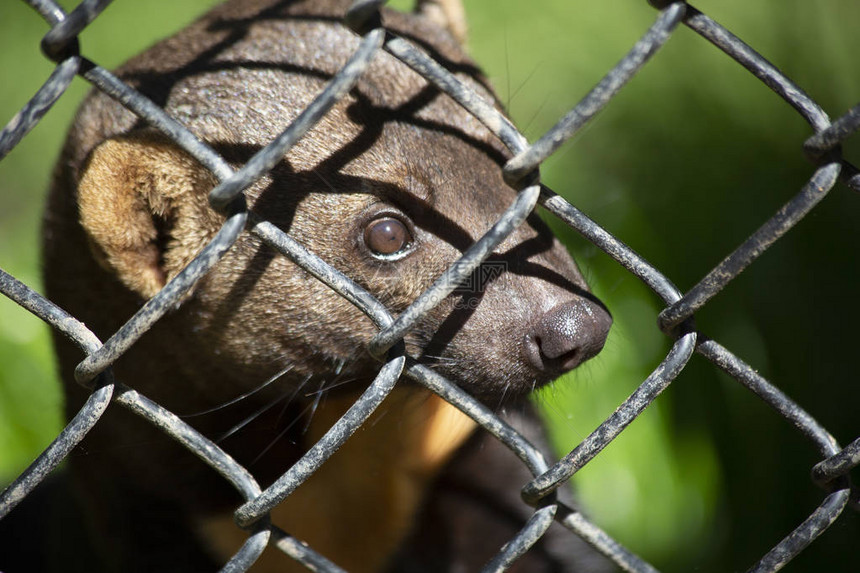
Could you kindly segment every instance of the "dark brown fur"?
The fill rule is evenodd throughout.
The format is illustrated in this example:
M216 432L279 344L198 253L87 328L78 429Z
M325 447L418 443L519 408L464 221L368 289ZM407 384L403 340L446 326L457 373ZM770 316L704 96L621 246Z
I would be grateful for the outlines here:
M499 165L509 156L499 142L474 118L390 56L380 53L356 88L265 177L246 192L252 210L280 227L373 293L395 314L401 311L494 222L516 195L502 182ZM365 316L332 291L246 233L217 266L114 367L117 378L180 415L211 409L242 395L283 371L278 381L252 397L187 421L215 438L271 402L279 403L220 444L266 484L278 476L340 415L380 367L363 349L376 330ZM274 521L352 571L444 571L484 563L519 527L529 509L517 501L518 489L529 477L510 453L472 433L473 424L445 403L405 383L384 403L377 417L274 513ZM73 126L52 188L45 220L45 265L48 296L106 338L181 269L217 231L223 219L208 207L206 195L216 181L205 169L108 97L97 93L88 97ZM339 24L346 2L232 1L126 64L118 73L238 166L282 131L348 58L358 39ZM492 255L508 269L484 290L448 297L406 337L407 351L494 406L544 383L598 351L608 328L608 315L594 302L573 262L540 221L532 218ZM223 561L245 535L229 521L239 499L214 473L140 419L112 407L71 460L104 569L196 571ZM385 12L386 26L416 41L486 98L493 98L454 38L435 21L446 20L426 4L428 17ZM361 239L364 227L382 213L407 221L415 243L412 252L395 262L373 257ZM576 359L542 355L551 336L562 336L558 308L583 308L585 335ZM522 571L568 570L581 556L549 538L518 564ZM71 416L80 407L86 392L71 381L81 353L58 338L57 348ZM260 569L299 570L287 557L267 552ZM493 476L480 475L480 468L495 468Z

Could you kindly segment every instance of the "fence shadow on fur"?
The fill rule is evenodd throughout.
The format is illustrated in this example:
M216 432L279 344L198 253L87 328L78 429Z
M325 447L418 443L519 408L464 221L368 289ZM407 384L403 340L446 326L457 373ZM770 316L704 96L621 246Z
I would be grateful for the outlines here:
M40 90L0 133L0 160L16 146L61 97L75 76L80 76L127 107L207 167L220 182L209 194L210 204L228 219L218 234L191 263L106 341L100 341L83 324L1 269L0 291L76 343L84 356L76 371L77 380L93 390L85 406L43 453L0 497L0 518L4 517L63 461L113 403L121 404L170 435L218 472L246 500L235 512L236 522L250 531L247 543L223 568L245 571L269 543L317 571L340 571L332 562L269 522L266 514L308 478L364 422L403 376L421 385L455 405L513 451L534 476L521 493L536 510L524 529L485 567L487 571L503 570L532 546L555 519L629 572L655 570L574 510L555 499L554 492L607 446L671 384L696 352L762 399L816 447L822 460L812 470L813 481L824 490L822 504L788 536L765 552L771 540L762 540L763 556L750 571L777 571L828 529L849 505L857 509L860 499L847 474L860 463L860 437L844 448L802 408L727 349L696 328L693 315L811 211L838 182L860 192L860 171L841 156L840 144L860 129L860 104L833 122L814 100L765 59L709 17L684 2L653 2L659 13L653 25L618 64L559 122L538 140L530 144L508 120L411 41L391 35L378 25L378 1L356 1L345 21L362 39L351 59L287 130L237 170L154 103L78 52L77 37L110 2L86 0L68 14L50 0L26 0L51 25L41 49L57 66ZM683 24L752 73L798 112L816 132L802 146L816 168L806 185L690 290L682 293L660 271L540 181L539 166L588 123L660 49ZM354 85L378 49L387 51L453 98L492 131L514 156L503 169L505 180L520 193L505 213L472 247L405 311L395 317L375 298L270 222L248 213L241 192L277 165L286 152ZM659 328L674 341L670 352L639 387L613 414L560 461L549 461L526 439L487 408L435 372L406 358L402 339L415 323L475 271L539 203L619 263L656 293L666 305L659 317ZM113 378L110 366L157 321L228 251L243 230L248 230L351 302L371 319L380 330L367 348L381 363L376 380L326 435L272 485L263 491L252 474L174 414Z

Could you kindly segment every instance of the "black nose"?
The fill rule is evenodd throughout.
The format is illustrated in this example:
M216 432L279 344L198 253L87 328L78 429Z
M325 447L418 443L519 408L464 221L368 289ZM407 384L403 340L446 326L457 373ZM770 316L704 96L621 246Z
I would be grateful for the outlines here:
M557 305L545 313L531 329L525 338L524 349L527 360L536 370L545 374L558 375L571 370L598 353L603 347L612 322L612 317L604 307L598 303L584 298L577 298Z

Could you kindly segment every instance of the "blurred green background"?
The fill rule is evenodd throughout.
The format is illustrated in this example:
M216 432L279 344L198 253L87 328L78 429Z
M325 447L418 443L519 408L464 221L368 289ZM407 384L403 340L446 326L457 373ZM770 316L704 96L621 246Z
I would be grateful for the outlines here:
M798 115L746 71L683 27L655 58L590 126L545 163L542 179L650 261L683 290L687 290L800 189L815 169L803 158L800 146L811 130ZM791 427L745 390L697 355L665 394L615 442L574 478L582 504L597 523L656 566L667 571L743 571L813 511L824 495L807 478L817 452ZM838 185L819 207L696 316L698 328L733 351L794 398L845 445L860 434L860 386L854 378L860 307L855 302L860 196ZM536 139L584 95L652 23L657 13L642 0L604 2L467 0L473 57L484 67L513 118L530 139ZM601 356L543 392L537 399L551 420L553 440L564 453L594 429L663 359L670 343L655 327L660 301L632 276L572 231L556 225L578 260L595 291L613 312L616 324ZM836 118L860 99L859 35L860 3L841 0L761 0L713 0L695 4L774 62ZM60 405L46 327L12 303L0 297L0 483L12 479L61 428ZM79 79L34 131L0 165L0 267L40 290L38 243L40 211L48 179L63 136L87 85ZM81 37L83 53L109 69L190 21L214 0L115 2ZM8 121L53 69L37 48L47 26L20 1L0 1L0 124ZM785 569L789 571L853 571L860 519L850 512ZM860 163L860 135L845 146L846 155Z

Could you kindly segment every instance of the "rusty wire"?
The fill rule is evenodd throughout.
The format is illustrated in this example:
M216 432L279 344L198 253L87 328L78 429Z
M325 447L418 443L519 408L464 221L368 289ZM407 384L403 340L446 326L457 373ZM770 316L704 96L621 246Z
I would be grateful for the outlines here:
M54 105L77 74L118 101L168 137L208 168L220 181L210 194L210 205L228 216L220 232L177 277L102 344L84 325L4 271L0 271L0 292L76 342L86 355L76 369L76 378L93 390L87 403L53 442L1 495L0 518L6 515L69 454L113 402L123 405L177 440L230 482L246 502L236 510L236 521L251 530L248 541L223 570L245 571L269 542L316 571L341 571L332 562L268 522L267 512L308 478L370 415L403 375L447 399L511 449L536 477L523 487L523 498L536 508L532 518L486 567L486 571L502 571L529 549L555 519L628 571L655 571L652 567L628 551L577 512L555 499L554 492L614 439L670 385L696 351L761 398L815 445L822 460L813 468L813 479L827 491L820 507L749 570L775 572L810 544L839 517L853 493L846 474L860 463L860 438L845 448L799 406L731 352L696 328L692 315L808 214L838 181L860 192L860 172L841 155L840 144L860 129L860 104L833 122L813 99L759 54L719 24L685 2L653 1L659 16L626 56L557 124L531 145L501 114L410 41L386 33L377 14L382 0L356 0L344 21L363 39L350 60L289 128L235 172L223 158L149 100L80 53L77 37L110 2L106 0L85 0L68 14L52 0L26 0L52 27L42 40L43 53L56 64L54 71L24 108L0 131L0 159L13 149ZM751 72L808 121L815 132L802 146L817 168L805 186L744 242L687 292L681 293L663 273L538 180L540 165L593 118L664 45L682 23ZM396 317L366 291L269 222L247 214L242 192L266 172L351 89L377 50L385 49L445 92L484 123L515 155L503 169L506 181L521 192L496 224L403 313ZM565 457L552 464L530 442L483 405L433 371L405 357L402 339L416 321L459 285L539 203L586 238L653 290L665 303L658 325L675 342L663 361L618 409ZM379 331L367 349L384 362L375 381L326 435L266 491L260 488L252 475L215 445L169 411L112 378L111 365L228 251L243 230L249 231L354 304L372 319Z

